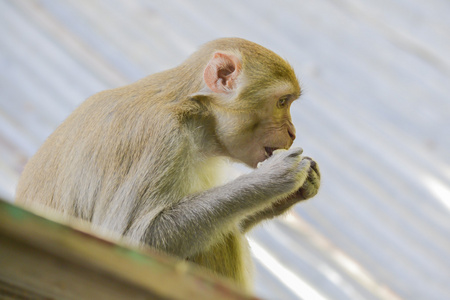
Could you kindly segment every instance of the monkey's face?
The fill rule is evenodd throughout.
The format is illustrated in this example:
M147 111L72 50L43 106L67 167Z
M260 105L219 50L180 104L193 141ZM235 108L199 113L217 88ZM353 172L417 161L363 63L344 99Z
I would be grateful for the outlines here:
M291 121L290 110L291 103L300 96L300 88L294 72L286 62L275 54L265 49L256 47L257 51L246 54L245 64L242 63L242 55L231 52L215 52L205 68L203 78L206 85L211 93L209 99L218 107L214 111L216 123L216 137L223 153L254 168L261 162L271 156L276 149L288 149L292 144L295 137L295 129Z
M257 164L263 161L272 155L273 151L280 149L289 149L295 138L295 128L292 123L290 113L290 107L292 102L297 97L293 94L282 94L278 93L265 99L262 104L262 107L249 113L229 113L219 116L218 120L218 134L221 144L225 147L225 151L231 158L244 163L252 168L256 168Z

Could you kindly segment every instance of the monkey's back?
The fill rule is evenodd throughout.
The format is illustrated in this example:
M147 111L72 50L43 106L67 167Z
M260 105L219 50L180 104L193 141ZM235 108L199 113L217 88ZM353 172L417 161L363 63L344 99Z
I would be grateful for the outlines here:
M178 181L177 170L183 169L184 161L176 158L181 156L184 146L171 147L177 142L172 138L180 128L175 118L160 105L162 97L157 96L159 90L149 87L144 92L135 83L128 86L99 93L89 98L66 119L49 137L27 164L20 178L16 195L16 202L29 206L41 206L50 208L69 216L80 218L114 231L119 231L122 235L130 225L128 221L136 212L136 208L146 204L154 209L159 206L167 205L168 198L151 191L168 190L160 185L170 185L177 186ZM134 203L143 198L150 199L145 203ZM167 158L162 166L161 156ZM182 195L169 195L174 198Z

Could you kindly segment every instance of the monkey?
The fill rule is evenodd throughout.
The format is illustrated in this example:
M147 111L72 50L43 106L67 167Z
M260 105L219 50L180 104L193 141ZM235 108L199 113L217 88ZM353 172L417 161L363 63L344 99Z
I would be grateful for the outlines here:
M316 196L320 185L320 170L313 158L302 156L302 148L291 147L297 134L290 115L291 104L300 97L301 89L294 71L287 61L267 48L241 38L222 38L206 43L177 67L148 76L131 84L97 93L85 100L48 138L26 165L17 186L16 202L24 206L38 206L57 211L63 216L84 220L99 234L114 233L125 239L130 246L149 247L197 264L231 280L245 289L250 289L251 284L248 243L244 235L258 223L282 214L298 202ZM227 166L233 162L243 163L254 170L231 181L225 181Z

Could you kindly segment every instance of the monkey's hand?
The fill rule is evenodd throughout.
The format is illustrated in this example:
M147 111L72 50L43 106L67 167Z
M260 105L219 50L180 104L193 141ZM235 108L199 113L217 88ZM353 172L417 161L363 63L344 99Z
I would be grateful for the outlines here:
M301 148L292 148L288 150L277 150L273 152L273 155L258 165L258 169L255 173L266 182L266 186L270 191L267 195L271 194L274 199L279 199L280 197L289 195L294 193L302 187L308 176L308 172L312 160L308 159L303 159L302 155L303 149Z
M288 198L297 198L299 202L302 200L306 200L313 197L317 194L320 187L320 180L321 176L320 171L318 165L312 158L308 157L303 157L304 160L310 160L310 167L308 170L308 177L300 188L292 195Z
M314 197L318 192L320 185L320 171L317 163L311 157L302 157L301 161L305 165L309 164L307 171L307 176L302 185L295 192L272 203L270 207L249 216L240 223L243 232L245 232L264 219L269 219L281 215L298 202Z
M308 175L302 186L294 193L283 199L277 201L270 207L274 210L274 215L278 215L284 212L293 205L300 201L309 199L315 196L318 192L320 185L320 171L318 165L312 158L308 157L303 157L303 160L310 160L310 166L308 170Z

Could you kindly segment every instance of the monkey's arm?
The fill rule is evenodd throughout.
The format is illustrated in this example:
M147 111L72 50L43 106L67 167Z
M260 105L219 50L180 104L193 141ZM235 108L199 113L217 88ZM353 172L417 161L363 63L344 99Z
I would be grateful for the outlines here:
M221 235L228 233L233 228L246 216L263 210L279 199L284 197L290 191L299 189L307 178L311 160L302 159L298 149L292 149L276 157L262 167L249 174L244 175L225 185L183 198L180 202L161 212L149 225L143 239L143 242L157 249L185 258L205 250L215 241L220 240Z
M267 208L250 215L243 219L240 224L240 228L243 233L247 232L260 222L267 219L271 219L284 213L290 208L297 203L311 198L315 196L319 190L320 184L320 173L319 168L316 162L308 157L304 158L311 160L311 166L308 172L308 176L301 188L298 191L291 195L275 202Z

